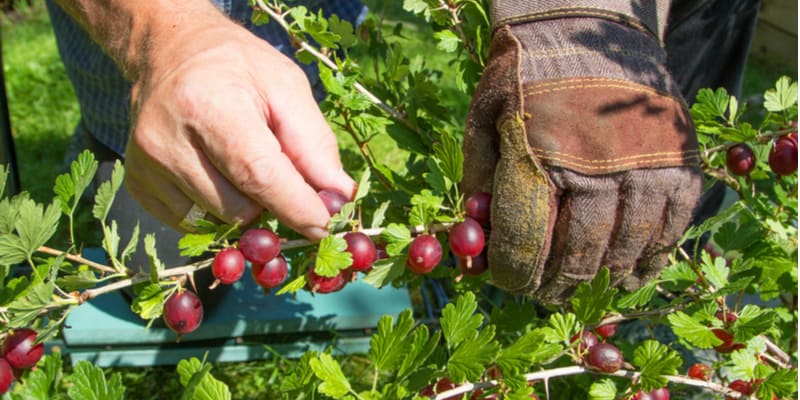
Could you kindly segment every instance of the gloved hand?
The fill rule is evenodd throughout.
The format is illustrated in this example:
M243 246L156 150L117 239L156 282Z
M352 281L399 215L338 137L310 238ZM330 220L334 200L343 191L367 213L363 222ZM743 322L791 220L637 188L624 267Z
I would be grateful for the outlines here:
M494 29L490 57L471 104L464 141L464 194L486 191L493 194L488 258L493 284L514 293L526 294L545 304L564 303L580 282L592 279L603 265L610 269L612 283L633 291L656 276L666 263L672 247L687 226L702 186L696 138L686 105L664 66L666 55L660 45L669 2L660 1L644 6L609 0L527 2L519 0L495 0L491 6Z

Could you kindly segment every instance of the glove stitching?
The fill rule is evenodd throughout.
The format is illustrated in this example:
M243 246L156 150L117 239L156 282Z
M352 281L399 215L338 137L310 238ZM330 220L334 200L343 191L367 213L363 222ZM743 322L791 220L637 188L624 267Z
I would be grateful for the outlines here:
M666 162L689 162L694 166L699 159L697 155L692 155L691 152L680 152L682 153L677 153L673 156L667 156L656 158L651 158L646 160L642 160L620 163L609 165L599 166L575 162L562 157L549 156L537 156L541 159L555 161L565 165L565 166L597 171L604 170L615 170L613 169L635 166L640 166L645 167L653 163ZM534 149L537 154L538 155L539 149ZM599 160L596 162L604 162L603 160ZM607 162L614 162L612 161L604 161Z
M525 89L523 95L528 96L549 93L566 90L599 88L614 88L627 90L639 93L649 94L672 99L686 108L684 100L655 89L620 79L604 78L594 78L560 79L560 80L545 82L539 82L529 86ZM609 82L607 83L591 83L593 82Z
M630 25L636 29L651 35L661 44L661 41L656 33L646 25L638 21L633 17L629 15L610 11L601 8L585 7L580 8L566 7L562 7L542 12L526 14L507 18L495 22L494 29L504 25L512 25L527 22L534 22L547 19L551 19L567 17L596 17Z
M525 53L529 56L535 58L550 58L588 54L595 54L599 53L605 55L621 55L629 58L656 63L663 63L663 57L655 56L649 53L643 52L636 52L618 49L586 49L574 47L570 47L568 48L562 48L538 50L526 50Z
M659 152L642 154L610 159L605 159L597 160L581 158L567 153L532 147L532 148L537 154L546 154L556 156L561 156L588 163L613 163L613 162L630 160L642 158L659 157L663 157L679 155L686 155L699 154L699 151L695 150L664 152Z

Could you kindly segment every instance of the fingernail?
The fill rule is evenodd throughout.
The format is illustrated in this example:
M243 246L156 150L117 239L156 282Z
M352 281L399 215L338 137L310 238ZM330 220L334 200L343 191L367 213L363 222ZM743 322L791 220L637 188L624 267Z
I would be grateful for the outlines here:
M353 197L355 193L357 185L355 181L342 169L337 175L337 182L340 188L344 190L344 194L349 198Z
M307 238L314 241L318 241L325 237L329 235L328 231L325 229L318 227L311 227L306 230L306 234Z

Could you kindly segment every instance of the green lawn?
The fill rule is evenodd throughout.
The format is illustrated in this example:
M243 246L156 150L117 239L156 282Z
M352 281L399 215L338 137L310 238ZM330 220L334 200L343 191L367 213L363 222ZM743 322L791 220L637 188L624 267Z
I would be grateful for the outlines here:
M37 201L49 201L52 197L52 187L55 176L62 172L65 149L72 131L79 118L79 109L63 68L60 62L52 32L43 4L40 0L34 2L34 8L21 10L19 15L11 19L2 17L3 58L9 96L11 117L22 185ZM285 368L292 360L278 360L216 365L213 374L231 386L235 398L270 398L269 393L277 393L276 368ZM163 368L130 368L113 370L121 373L130 398L145 396L152 399L174 399L180 388L173 367ZM775 79L782 74L797 75L796 71L782 71L752 63L747 69L744 99L758 98L758 94L773 85ZM345 364L351 377L368 375L358 357L350 357ZM430 52L432 40L420 40L420 51ZM92 233L87 216L81 220L85 232ZM424 38L427 31L423 28L415 30ZM342 138L342 143L349 147L348 138ZM441 62L434 57L428 62ZM454 83L443 79L453 87Z

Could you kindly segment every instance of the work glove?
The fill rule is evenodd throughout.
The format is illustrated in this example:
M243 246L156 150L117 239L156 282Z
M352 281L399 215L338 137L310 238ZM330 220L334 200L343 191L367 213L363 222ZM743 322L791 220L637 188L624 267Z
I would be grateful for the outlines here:
M488 258L492 284L510 292L527 295L544 304L559 304L567 300L579 283L592 279L603 265L610 269L611 284L633 291L658 275L689 221L702 188L696 137L686 105L665 67L666 55L661 45L669 1L632 2L608 0L560 1L497 0L492 3L493 33L489 60L472 100L464 140L463 193L489 192L493 194Z

